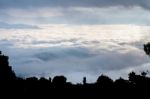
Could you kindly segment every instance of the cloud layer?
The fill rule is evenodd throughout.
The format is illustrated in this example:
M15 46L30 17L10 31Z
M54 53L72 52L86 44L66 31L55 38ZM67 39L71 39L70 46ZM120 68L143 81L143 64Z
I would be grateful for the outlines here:
M39 27L37 26L25 24L10 24L2 22L0 22L0 28L5 29L39 29Z
M95 81L98 76L103 73L109 75L114 78L121 76L126 77L128 72L132 70L138 71L143 70L150 69L149 58L150 57L146 56L143 50L143 44L149 41L150 21L150 0L0 0L0 48L5 54L10 56L10 62L17 74L17 75L25 77L32 76L45 76L45 77L64 74L62 75L68 76L70 81L77 82L83 81L82 80L83 75L88 77L90 82Z
M1 0L0 3L0 21L3 22L11 24L134 24L145 25L149 25L150 17L149 9L150 5L150 1L148 0L97 0L54 0L25 0L27 1L19 0L14 0L13 2L10 0Z
M144 8L149 9L150 5L149 6L150 2L149 0L85 0L87 1L83 0L54 0L56 1L52 0L25 0L27 1L21 0L14 0L13 2L10 0L1 0L0 3L0 7L3 8L13 8L11 7L15 8L17 7L21 8L38 7L48 6L53 7L105 7L118 6L131 7L136 6L140 6Z
M18 75L23 77L36 76L40 77L43 76L47 77L51 76L52 77L56 75L64 75L68 77L68 81L77 82L81 82L83 76L87 76L89 82L95 81L98 76L103 73L108 75L114 79L121 76L126 77L129 72L133 70L140 72L141 70L145 70L150 69L149 61L149 57L144 53L143 48L143 44L150 39L146 37L149 35L150 26L121 25L89 25L85 26L85 25L81 26L75 25L72 26L68 25L41 25L40 28L42 28L37 30L35 29L29 29L31 30L25 29L0 29L1 33L0 41L0 45L1 49L5 54L10 56L10 63L13 67L17 74Z

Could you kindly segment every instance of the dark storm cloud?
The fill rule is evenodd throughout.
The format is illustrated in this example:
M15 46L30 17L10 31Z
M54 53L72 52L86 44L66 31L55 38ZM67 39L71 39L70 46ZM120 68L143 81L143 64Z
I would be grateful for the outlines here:
M135 6L140 6L144 8L149 9L150 7L150 1L148 0L0 0L0 7L3 8L10 8L14 7L12 8L20 7L18 8L38 7L46 7L44 6L53 7L101 7L118 6L130 7Z
M37 26L25 24L9 24L4 22L0 22L0 28L7 29L39 29L39 27Z

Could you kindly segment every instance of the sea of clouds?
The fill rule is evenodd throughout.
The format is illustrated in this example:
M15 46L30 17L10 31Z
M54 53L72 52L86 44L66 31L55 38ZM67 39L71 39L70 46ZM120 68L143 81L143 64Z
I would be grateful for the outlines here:
M42 76L47 77L53 77L56 75L65 75L69 81L76 83L77 82L81 82L83 77L86 75L88 82L92 82L96 81L97 77L102 74L105 74L109 76L114 79L121 77L127 78L129 71L135 71L139 73L145 70L150 70L150 59L143 50L143 44L149 41L149 33L150 27L146 26L126 25L72 25L70 26L65 24L57 25L52 25L42 25L35 29L29 28L31 29L0 29L1 34L0 39L0 50L2 50L4 54L8 55L10 58L9 60L11 65L18 76L25 77L35 76L40 77Z

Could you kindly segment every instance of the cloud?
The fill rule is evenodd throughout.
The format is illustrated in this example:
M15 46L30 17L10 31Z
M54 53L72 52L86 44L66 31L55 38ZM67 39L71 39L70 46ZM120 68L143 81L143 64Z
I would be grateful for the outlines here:
M28 18L43 17L49 17L62 16L63 14L61 11L61 9L57 8L41 7L43 8L37 8L23 9L14 9L16 8L8 9L4 9L6 10L1 9L0 11L3 13L5 13L5 14L10 16L13 17Z
M92 81L101 74L108 74L112 73L113 74L109 76L115 78L119 76L126 77L128 72L131 71L130 67L133 70L137 70L134 68L137 68L145 64L145 63L149 63L149 59L150 58L145 55L144 51L140 50L132 51L124 53L120 53L119 50L114 52L115 51L109 51L105 50L95 51L93 52L91 49L83 47L83 48L79 47L67 48L55 47L51 47L49 48L43 48L26 50L24 49L16 49L12 48L12 49L8 51L10 56L10 60L13 66L13 69L16 71L17 75L24 75L25 77L32 76L39 76L37 77L43 76L47 77L51 76L52 77L56 75L64 75L68 77L70 81L78 82L82 81L80 80L83 76L87 76L88 79ZM13 52L10 51L13 50L17 51L17 55ZM115 76L115 72L119 74L121 74L116 76ZM77 78L79 74L80 76L81 77ZM14 60L17 59L17 61Z
M88 58L94 56L94 53L89 53L88 49L82 48L52 48L47 52L42 52L35 55L35 57L43 61L50 61L55 59L58 60L56 59L68 58L72 57L73 58Z
M137 70L135 71L143 70L149 68L149 57L145 55L141 45L145 42L149 41L149 36L150 26L140 26L142 25L149 25L150 15L149 11L150 7L150 0L12 0L0 0L0 30L1 34L0 39L0 47L3 52L10 56L10 63L18 75L29 76L46 76L44 77L59 75L64 75L68 77L72 81L79 82L82 80L82 76L86 76L91 82L98 76L103 73L109 75L114 78L121 76L125 77L126 74L131 70ZM108 25L95 25L97 24L110 24ZM131 24L133 25L120 25L122 24ZM139 26L132 24L141 24ZM44 24L43 26L40 24ZM31 24L38 24L34 25Z
M77 25L86 24L132 24L149 25L150 15L149 11L144 9L140 7L132 7L132 9L127 8L123 8L119 6L114 6L116 7L100 8L77 7L67 8L52 8L48 7L38 8L30 8L26 9L20 8L2 9L0 11L0 21L9 23L18 24L16 23L33 24L79 24Z
M53 7L103 7L118 6L131 7L136 6L140 6L144 8L149 9L150 5L150 1L148 0L124 0L126 1L122 0L85 0L87 1L83 0L54 0L56 1L52 0L25 0L27 1L21 0L14 0L13 2L10 0L1 0L0 3L0 7L3 8L10 8L14 7L14 8L18 7L21 8L38 7L48 6Z
M0 28L7 29L39 29L39 27L34 25L20 24L10 24L2 22L0 22Z
M25 0L27 1L19 0L14 0L13 2L10 0L1 0L0 3L0 21L1 21L9 23L13 23L18 24L16 23L31 24L132 24L149 25L150 15L149 11L150 1L148 0L97 0L48 0Z
M101 74L107 74L111 77L116 78L119 76L126 77L128 72L132 70L140 71L139 70L149 69L149 66L144 66L149 63L149 57L145 54L143 50L143 43L149 41L149 38L144 38L149 35L149 26L122 25L84 25L80 26L76 25L47 25L45 26L41 26L41 29L20 30L16 29L17 30L9 29L0 29L1 33L0 40L0 47L3 52L10 57L10 63L17 74L17 75L25 77L34 76L39 76L37 77L43 76L47 77L51 76L52 77L56 75L64 75L68 77L68 81L79 82L81 81L83 76L87 76L88 81L92 82L96 80L97 77Z
M149 11L144 9L143 8L134 6L135 7L129 8L123 8L119 6L113 6L115 7L101 8L92 8L78 7L70 9L67 14L66 16L69 20L71 17L71 19L70 23L83 24L142 24L149 25L149 20L150 20L148 16L150 16ZM115 12L117 13L114 13Z

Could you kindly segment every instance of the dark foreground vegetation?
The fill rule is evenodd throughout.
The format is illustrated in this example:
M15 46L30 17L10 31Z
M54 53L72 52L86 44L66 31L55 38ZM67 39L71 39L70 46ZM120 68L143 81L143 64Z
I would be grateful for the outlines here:
M86 77L83 77L83 83L81 84L72 84L71 82L67 82L67 78L63 76L55 76L52 80L51 78L47 79L43 77L39 79L35 77L32 77L24 79L16 76L14 72L12 70L11 66L9 66L8 57L4 55L0 52L0 97L4 97L4 99L7 97L16 98L14 97L21 98L38 98L40 97L44 99L45 98L53 99L58 98L72 98L76 99L83 98L93 98L110 97L129 98L132 96L140 96L144 97L149 95L150 83L150 77L147 76L147 72L143 72L139 75L138 75L134 72L129 73L128 77L129 79L127 80L120 78L114 81L110 78L107 76L103 75L99 76L96 82L94 83L87 83L86 81ZM144 45L144 50L146 54L150 55L150 45L149 43Z

